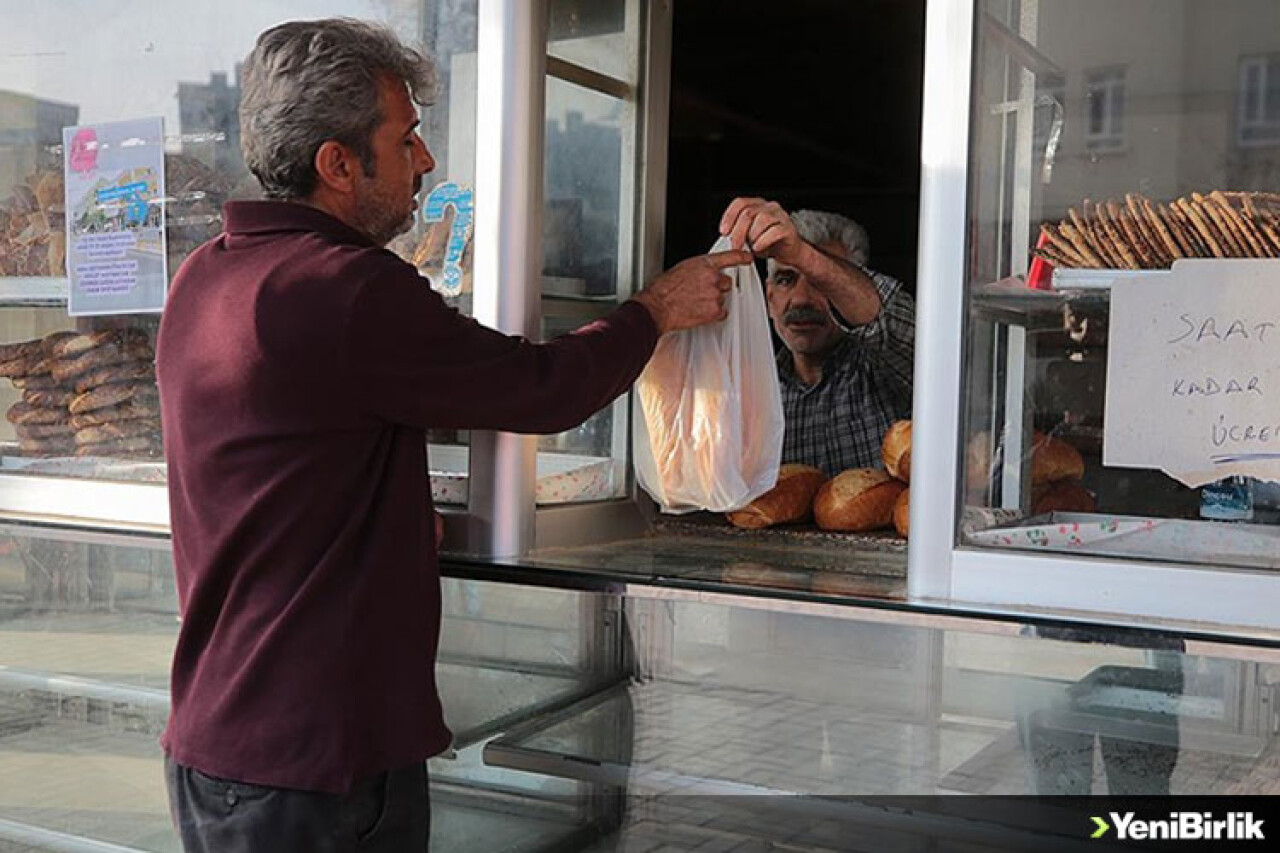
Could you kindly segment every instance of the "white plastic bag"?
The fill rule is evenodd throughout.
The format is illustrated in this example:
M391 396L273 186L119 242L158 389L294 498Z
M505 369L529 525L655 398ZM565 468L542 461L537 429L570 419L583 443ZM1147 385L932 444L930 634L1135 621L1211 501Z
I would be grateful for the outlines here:
M785 426L763 289L753 264L725 270L735 283L726 298L728 317L722 322L664 335L636 385L638 404L633 410L633 452L638 482L667 513L682 513L701 509L722 512L741 508L776 485ZM723 236L711 249L712 253L730 249L729 239Z

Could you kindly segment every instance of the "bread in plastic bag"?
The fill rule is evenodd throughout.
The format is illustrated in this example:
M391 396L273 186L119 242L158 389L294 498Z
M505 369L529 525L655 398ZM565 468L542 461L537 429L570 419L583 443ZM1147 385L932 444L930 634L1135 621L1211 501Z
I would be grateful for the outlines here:
M729 316L724 321L664 335L636 385L638 402L633 411L633 454L638 482L666 513L681 513L699 510L726 512L743 507L776 485L785 426L764 292L753 264L725 270L735 284L725 298ZM731 249L729 238L723 237L711 248L712 253Z

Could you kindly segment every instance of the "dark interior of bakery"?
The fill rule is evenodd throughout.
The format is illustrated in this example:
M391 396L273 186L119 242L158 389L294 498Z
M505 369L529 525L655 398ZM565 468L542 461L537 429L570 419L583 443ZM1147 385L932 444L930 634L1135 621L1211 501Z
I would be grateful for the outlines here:
M787 210L806 208L833 211L858 221L870 233L870 266L915 287L920 174L919 159L923 73L925 3L921 0L795 0L781 5L773 0L702 0L675 4L674 19L665 255L668 264L706 249L726 204L736 196L759 196L778 202Z

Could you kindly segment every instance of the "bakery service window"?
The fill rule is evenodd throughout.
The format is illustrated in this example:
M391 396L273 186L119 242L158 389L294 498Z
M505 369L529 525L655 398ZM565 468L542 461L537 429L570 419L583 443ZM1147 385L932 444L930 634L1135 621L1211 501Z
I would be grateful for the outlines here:
M929 389L961 404L951 436L938 429L940 455L926 458L956 465L955 500L932 503L926 519L949 525L952 574L945 583L952 596L1023 604L1046 600L1043 591L1061 581L1056 604L1213 619L1271 622L1246 603L1280 564L1279 374L1274 371L1280 305L1280 149L1268 138L1270 70L1280 43L1280 6L1260 0L1201 2L986 0L947 7L973 19L973 47L939 52L937 67L971 67L967 116L955 113L950 128L924 143L925 163L946 161L936 145L968 131L967 158L950 178L935 170L933 187L951 186L947 211L965 210L963 238L924 236L935 256L963 261L963 279L940 273L937 302L956 314L962 364L955 387ZM940 574L924 570L915 590L937 593ZM923 360L935 366L944 351L925 342Z

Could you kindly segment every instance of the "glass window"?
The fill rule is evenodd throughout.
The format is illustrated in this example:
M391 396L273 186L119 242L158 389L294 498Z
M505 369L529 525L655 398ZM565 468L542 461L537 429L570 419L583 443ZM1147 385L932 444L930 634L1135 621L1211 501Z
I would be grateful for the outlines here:
M180 626L171 552L167 542L110 538L0 524L0 806L0 850L126 850L170 853L181 849L169 816L159 740L169 717L170 667ZM571 591L448 579L442 581L442 642L435 671L458 754L432 760L433 851L560 849L548 835L570 834L583 815L569 805L576 789L535 774L504 778L496 796L492 771L475 754L491 736L594 693L621 678L615 612L603 597Z
M163 209L168 278L191 250L220 232L222 203L258 193L239 153L239 65L261 31L290 18L340 15L383 21L408 42L425 46L438 60L440 84L435 105L423 111L423 133L438 165L424 186L419 223L390 247L420 268L459 310L470 313L470 227L474 182L476 0L320 0L293 12L261 3L184 4L180 15L158 0L134 4L127 15L107 13L90 0L71 0L37 14L9 14L0 36L0 232L0 401L8 417L0 426L0 472L164 482L152 348L159 314L131 313L89 317L69 317L65 225L63 128L155 117L163 119ZM431 436L443 448L431 458L442 466L436 485L440 501L458 500L456 482L465 482L466 460L465 432Z
M1241 381L1174 354L1157 358L1157 334L1170 317L1169 341L1177 335L1180 311L1142 314L1140 296L1176 307L1186 300L1233 298L1226 282L1210 295L1186 283L1195 262L1229 278L1241 258L1274 264L1280 255L1279 156L1269 140L1280 139L1280 7L1263 0L1195 1L1174 5L1146 0L983 0L973 81L966 382L959 543L970 546L1273 568L1280 565L1273 524L1280 520L1277 488L1244 462L1243 427L1198 472L1178 467L1188 433L1181 425L1205 419L1206 442L1214 407L1257 394L1250 369ZM1170 364L1190 364L1214 374L1165 383ZM1263 295L1253 323L1266 323L1280 305ZM1150 419L1182 389L1180 414ZM1142 428L1140 455L1124 437ZM1245 372L1252 358L1243 352L1230 369ZM1062 99L1060 127L1054 133L1053 101ZM1152 406L1135 414L1133 401L1141 394Z
M551 0L549 16L548 56L554 64L558 59L622 81L635 82L638 68L635 25L628 22L639 10L639 0Z
M1107 151L1122 149L1124 145L1125 76L1125 69L1105 69L1086 72L1085 106L1087 111L1086 126L1086 145L1090 151Z
M1238 109L1238 144L1242 147L1280 143L1280 56L1266 56L1249 56L1241 59Z
M633 252L637 129L634 79L638 68L635 51L621 49L638 38L634 3L613 2L596 4L552 2L548 69L544 177L542 305L544 338L565 333L614 309L634 288ZM573 430L539 439L537 501L544 504L597 500L623 496L626 484L628 401L625 396ZM590 45L612 47L597 54L582 53Z

